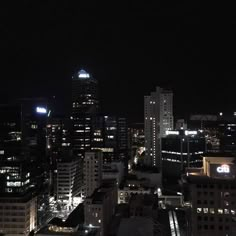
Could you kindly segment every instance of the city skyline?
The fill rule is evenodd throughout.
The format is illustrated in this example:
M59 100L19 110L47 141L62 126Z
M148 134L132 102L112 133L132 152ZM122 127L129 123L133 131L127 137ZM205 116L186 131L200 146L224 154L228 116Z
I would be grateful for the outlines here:
M87 3L65 3L54 5L53 1L39 4L25 2L21 4L12 6L7 5L3 7L5 19L1 26L2 33L1 44L1 61L2 81L0 90L1 99L36 95L41 96L49 96L56 95L64 108L68 105L70 96L69 92L71 77L76 71L82 68L88 71L98 80L103 111L114 113L121 112L133 120L143 121L143 98L158 86L172 88L174 95L174 113L182 116L186 112L216 112L223 109L234 111L235 107L233 81L235 77L235 67L234 22L230 10L227 19L218 19L215 15L218 9L216 5L209 11L210 6L202 7L189 3L167 6L160 4L156 7L152 4L138 2L114 8L110 5ZM139 104L139 106L132 106L132 104Z

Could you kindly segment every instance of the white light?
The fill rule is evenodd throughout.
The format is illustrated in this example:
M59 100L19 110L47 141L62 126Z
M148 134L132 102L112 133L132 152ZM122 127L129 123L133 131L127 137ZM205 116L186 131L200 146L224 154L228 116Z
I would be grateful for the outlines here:
M36 107L36 112L39 113L46 114L47 113L47 109L43 107Z
M50 118L51 110L49 110L48 114L48 118L49 116Z
M185 135L196 135L197 133L197 131L190 131L186 130L185 133Z
M230 169L229 165L224 164L226 165L222 165L218 167L216 168L218 169L216 169L218 173L230 173Z
M221 116L224 114L221 112L218 114Z
M166 135L179 135L179 131L166 131Z

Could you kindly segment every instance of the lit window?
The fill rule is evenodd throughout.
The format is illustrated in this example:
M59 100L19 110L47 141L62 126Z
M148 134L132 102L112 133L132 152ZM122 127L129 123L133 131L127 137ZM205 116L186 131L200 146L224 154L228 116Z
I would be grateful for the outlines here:
M229 209L224 209L224 213L227 214L229 214Z
M218 214L223 214L223 209L218 209Z
M101 223L101 220L99 218L98 223Z
M203 208L204 215L205 214L209 213L208 212L208 208Z
M210 214L214 214L215 213L214 208L210 208Z

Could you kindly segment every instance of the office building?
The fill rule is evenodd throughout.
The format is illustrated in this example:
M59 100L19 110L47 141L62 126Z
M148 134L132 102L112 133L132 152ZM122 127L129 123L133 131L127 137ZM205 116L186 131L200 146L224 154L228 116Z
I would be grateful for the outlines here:
M152 167L156 167L161 171L161 138L166 136L166 131L173 129L173 91L169 90L158 87L156 87L156 91L152 92L150 96L144 96L144 122L145 144L145 165Z
M89 197L85 199L85 225L89 225L92 227L96 227L98 228L100 232L100 236L104 236L107 235L108 229L113 217L115 213L115 208L117 204L117 186L115 181L110 180L108 181L104 181L100 188L96 189L93 194Z
M32 194L28 194L20 195L15 195L10 197L6 195L5 196L1 195L0 200L0 234L7 235L19 235L28 236L33 230L37 229L37 198L32 196Z
M82 184L80 183L81 179L80 172L79 173L80 160L72 156L64 156L64 158L60 159L57 163L57 199L59 200L66 205L69 206L73 205L74 199L80 192L81 188L80 190Z
M236 186L235 176L236 172L235 163L235 158L223 155L211 155L213 154L203 156L203 168L190 168L186 170L186 174L183 178L183 182L186 190L185 196L190 203L191 207L191 235L195 236L212 235L236 235L236 210L235 206Z
M92 195L95 189L99 188L101 184L102 180L102 153L101 151L97 151L95 152L87 152L85 153L84 164L84 178L85 196L87 196L88 197Z
M78 156L83 157L85 151L89 151L91 148L92 123L92 119L97 113L99 109L98 91L97 80L90 74L83 70L80 70L73 75L72 80L72 106L71 110L72 128L72 146L74 153Z
M109 163L116 161L121 161L124 165L124 172L127 173L128 169L128 161L129 157L128 150L128 133L127 122L125 118L113 116L107 116L99 115L94 117L93 121L92 130L92 139L91 150L101 150L103 153L103 160L104 164Z
M206 152L206 140L205 136L202 132L194 130L175 130L166 132L166 137L162 138L162 173L165 178L174 178L177 180L183 174L186 167L202 167L202 154Z
M46 126L49 110L47 106L47 102L43 99L22 99L22 100L9 104L0 105L0 193L0 209L2 213L0 216L0 232L6 234L19 234L28 235L30 231L36 229L38 222L41 222L41 217L37 210L40 207L42 196L46 196L48 192L47 185L47 178L48 162L46 156ZM44 212L44 220L47 220L47 212Z

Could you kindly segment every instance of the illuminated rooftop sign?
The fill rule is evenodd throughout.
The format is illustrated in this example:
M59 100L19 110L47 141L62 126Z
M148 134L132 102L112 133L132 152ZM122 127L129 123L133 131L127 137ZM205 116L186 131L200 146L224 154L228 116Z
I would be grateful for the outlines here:
M80 70L78 73L78 78L90 78L90 74L88 73L84 70Z
M219 173L230 173L230 169L229 165L223 164L225 165L222 165L218 167L217 167L216 171Z
M47 113L47 109L43 107L36 107L36 112L42 114L46 114Z

